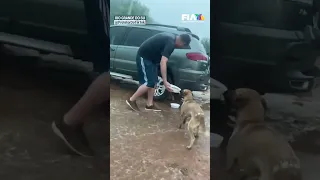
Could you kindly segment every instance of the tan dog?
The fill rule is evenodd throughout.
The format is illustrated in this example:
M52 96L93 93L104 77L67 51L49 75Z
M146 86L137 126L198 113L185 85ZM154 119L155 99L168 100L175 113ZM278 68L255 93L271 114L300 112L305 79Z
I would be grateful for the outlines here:
M181 129L184 124L187 124L187 127L188 133L190 137L190 144L186 147L187 149L191 149L193 145L195 140L198 136L199 132L204 132L205 128L204 112L203 111L198 103L194 101L193 96L191 91L186 89L182 91L183 101L182 106L181 104L180 115L181 123L179 127Z
M236 120L236 127L229 141L227 148L227 169L232 178L236 180L249 179L253 179L253 178L261 180L301 180L302 178L300 168L300 163L289 143L277 133L266 125L264 121L264 109L261 100L260 94L251 89L241 88L234 91L232 96L233 106L237 109Z

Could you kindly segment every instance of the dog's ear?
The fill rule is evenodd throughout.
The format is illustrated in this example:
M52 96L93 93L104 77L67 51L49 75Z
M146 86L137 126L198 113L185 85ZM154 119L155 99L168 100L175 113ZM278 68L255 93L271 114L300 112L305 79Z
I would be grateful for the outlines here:
M185 88L182 92L182 95L185 96L186 95L186 91Z
M183 96L184 96L188 95L189 91L190 90L184 89L183 92Z

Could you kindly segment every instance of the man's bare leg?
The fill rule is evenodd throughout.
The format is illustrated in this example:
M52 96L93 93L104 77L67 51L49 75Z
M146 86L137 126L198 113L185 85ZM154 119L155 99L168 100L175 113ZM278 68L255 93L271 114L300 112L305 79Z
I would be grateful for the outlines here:
M102 74L96 78L89 87L81 99L65 114L63 118L58 119L52 123L52 128L55 134L62 139L69 148L76 153L82 156L93 156L93 152L90 146L82 127L83 126L84 118L95 106L100 104L103 102L108 100L109 96L110 73L109 72L109 54L108 49L110 45L109 40L109 3L105 0L84 0L84 8L86 16L88 37L90 40L90 48L88 53L91 57L95 72L99 72Z
M153 106L153 101L155 90L155 88L149 88L148 91L148 92L147 106Z
M148 92L148 88L149 90L150 88L144 84L142 84L137 90L130 98L126 100L127 105L133 110L136 111L140 111L140 110L136 103L136 99L141 96L147 92Z
M86 157L90 157L94 154L84 133L82 127L85 115L88 115L94 106L101 104L109 98L110 77L109 72L105 72L96 78L79 101L66 113L63 119L54 121L52 124L52 128L55 134L60 137L71 150L80 155Z
M154 107L154 98L153 100L156 86L153 87L155 88L150 88L148 91L148 97L147 104L145 108L145 110L160 111L162 110L158 109L155 105Z
M84 118L95 106L100 104L108 100L109 99L110 85L110 74L109 72L105 72L96 78L79 101L64 115L64 122L68 125L74 125L78 124L83 123L84 119Z
M149 91L150 88L148 87L144 84L142 84L137 90L130 98L130 101L136 101L136 99L144 94Z

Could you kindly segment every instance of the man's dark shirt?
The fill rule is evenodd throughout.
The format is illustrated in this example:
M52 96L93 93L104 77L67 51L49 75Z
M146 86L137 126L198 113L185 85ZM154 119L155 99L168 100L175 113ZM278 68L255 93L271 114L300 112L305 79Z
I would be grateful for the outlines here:
M143 42L138 51L138 55L145 59L149 60L156 64L159 64L161 60L161 57L164 56L168 58L169 60L170 55L171 55L175 48L175 43L176 35L169 33L160 33L151 37L144 42Z

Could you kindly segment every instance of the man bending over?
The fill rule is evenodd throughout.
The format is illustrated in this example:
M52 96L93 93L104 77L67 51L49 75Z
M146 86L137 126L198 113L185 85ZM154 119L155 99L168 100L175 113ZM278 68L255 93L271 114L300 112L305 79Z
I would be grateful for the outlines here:
M191 37L187 34L183 34L177 35L169 33L160 33L151 37L141 44L137 54L136 61L138 72L140 86L134 94L130 98L126 100L127 105L134 111L140 111L136 103L136 99L146 93L148 94L148 98L147 103L145 109L155 111L162 111L155 107L153 102L153 98L155 90L156 85L158 80L158 65L160 64L161 75L165 86L168 91L171 91L169 83L167 79L167 63L170 56L175 48L179 48L190 45Z

